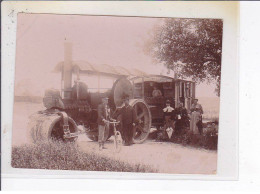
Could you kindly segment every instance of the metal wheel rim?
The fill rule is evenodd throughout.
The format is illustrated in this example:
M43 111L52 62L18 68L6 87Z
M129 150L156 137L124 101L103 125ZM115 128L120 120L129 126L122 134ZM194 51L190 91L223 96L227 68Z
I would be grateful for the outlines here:
M133 138L133 142L136 143L142 143L148 136L150 131L151 125L151 114L147 104L143 101L136 101L132 105L136 112L138 121L139 120L141 120L141 123L137 124L138 125L134 127Z

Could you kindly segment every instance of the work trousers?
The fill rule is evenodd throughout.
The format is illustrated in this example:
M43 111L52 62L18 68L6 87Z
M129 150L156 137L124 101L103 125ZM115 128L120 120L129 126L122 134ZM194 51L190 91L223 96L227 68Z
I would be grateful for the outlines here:
M133 134L133 125L131 124L127 124L129 125L125 125L121 128L123 128L123 135L122 133L123 138L125 141L126 145L132 144Z
M98 125L98 141L100 144L104 144L105 140L105 138L104 140L106 127L105 125Z
M202 120L202 116L200 116L200 119L197 124L200 135L202 135L203 131L203 125Z

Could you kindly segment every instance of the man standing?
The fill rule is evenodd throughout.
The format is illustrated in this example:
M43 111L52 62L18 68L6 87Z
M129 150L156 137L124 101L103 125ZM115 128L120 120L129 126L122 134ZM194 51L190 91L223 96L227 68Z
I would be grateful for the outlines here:
M124 105L120 111L119 113L121 116L122 122L121 124L123 133L122 134L124 141L125 139L125 144L126 146L130 146L133 142L132 143L133 135L134 135L133 132L134 131L133 128L137 123L137 117L135 109L129 105L129 97L128 95L124 95L123 97Z
M197 125L199 133L202 134L202 118L203 110L202 106L198 103L198 99L194 99L193 104L191 106L191 117L192 117L194 113L194 117L196 113L196 116L199 112L199 120L196 125ZM195 121L197 120L196 118ZM191 121L192 123L192 120Z
M102 99L102 103L98 105L98 134L99 150L106 149L104 146L105 138L106 129L107 130L109 130L109 122L108 122L110 115L110 110L108 106L108 99L107 97L103 97Z
M178 108L176 108L176 131L180 132L183 128L188 126L189 122L188 117L187 109L184 107L182 102L181 102L178 104Z

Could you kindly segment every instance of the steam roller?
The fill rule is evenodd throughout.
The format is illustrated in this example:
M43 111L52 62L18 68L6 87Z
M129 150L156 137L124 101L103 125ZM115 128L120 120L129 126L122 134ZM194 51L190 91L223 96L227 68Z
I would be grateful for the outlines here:
M122 98L123 94L128 94L130 97L130 104L136 111L139 123L134 129L133 143L143 143L148 137L151 126L151 113L149 107L143 98L134 98L134 86L129 77L134 75L125 69L115 67L107 65L93 65L87 62L81 61L72 61L72 43L66 43L65 46L64 57L64 61L57 64L53 71L54 72L61 72L61 91L54 89L49 89L45 91L43 102L46 109L38 112L30 116L28 127L28 135L31 142L35 143L41 141L57 140L66 141L75 141L80 133L85 133L90 140L97 141L98 139L98 126L97 122L98 114L97 108L102 101L102 97L108 97L112 115L123 106L123 102ZM102 93L98 87L96 92L89 90L93 83L86 83L81 81L80 76L94 76L98 77L98 81L103 76L112 78L114 81L112 87L103 92ZM105 135L106 139L113 135L113 131L111 127ZM74 77L74 85L72 85ZM116 119L120 120L120 116ZM140 71L135 72L140 74Z
M115 115L116 111L120 110L123 106L122 96L127 93L130 97L130 101L129 103L136 111L139 122L134 128L133 143L143 143L147 138L149 134L151 126L151 115L149 107L143 99L134 99L132 95L133 94L131 82L126 78L120 78L114 83L112 88L109 93L90 93L86 92L87 88L84 83L75 83L79 86L73 85L71 92L71 100L62 99L58 90L50 89L45 91L45 94L43 99L43 103L47 110L40 111L30 116L29 120L30 120L28 127L28 135L31 142L35 143L41 141L56 140L69 141L73 141L77 138L78 134L84 132L90 140L96 141L98 140L97 109L98 104L100 104L103 96L109 96L109 104L111 108L111 116ZM113 131L111 127L105 135L106 139L113 135ZM85 130L83 131L79 130L78 125L83 125ZM120 115L116 119L120 121L121 119ZM77 89L79 90L78 97L77 96ZM120 130L122 130L121 126L119 125Z

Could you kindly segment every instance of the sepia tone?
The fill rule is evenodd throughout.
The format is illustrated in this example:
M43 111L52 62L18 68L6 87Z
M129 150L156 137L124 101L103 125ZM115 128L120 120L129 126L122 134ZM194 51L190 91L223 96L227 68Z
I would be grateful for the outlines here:
M220 77L221 71L222 36L222 20L206 19L185 19L163 18L96 16L71 15L33 14L18 14L16 66L15 79L15 98L14 105L12 167L18 168L54 169L67 170L168 173L189 174L215 174L217 170L217 155ZM134 116L129 129L124 124L124 108L128 102ZM105 125L104 142L100 139L100 125ZM104 108L107 118L103 118L100 112L102 104L110 109ZM131 141L126 140L130 137Z

